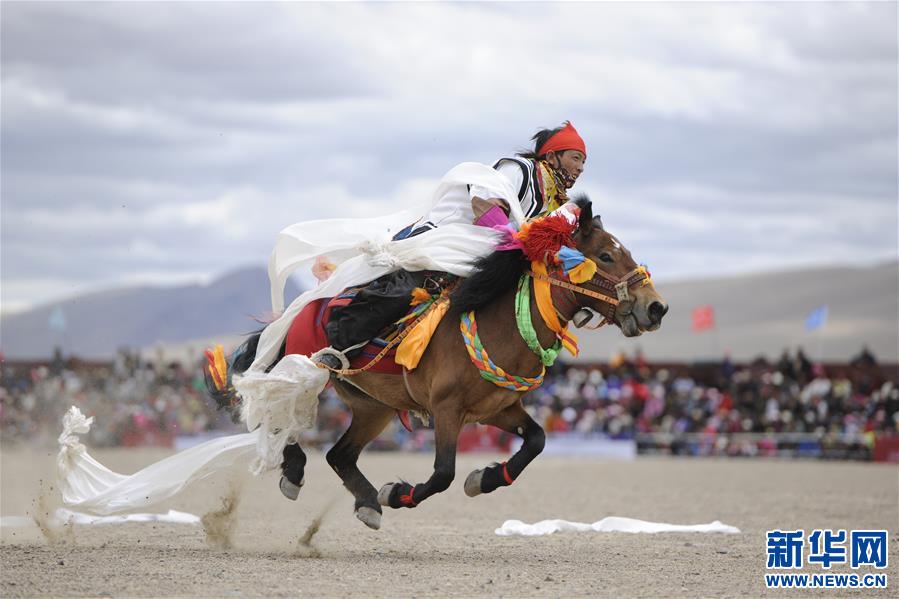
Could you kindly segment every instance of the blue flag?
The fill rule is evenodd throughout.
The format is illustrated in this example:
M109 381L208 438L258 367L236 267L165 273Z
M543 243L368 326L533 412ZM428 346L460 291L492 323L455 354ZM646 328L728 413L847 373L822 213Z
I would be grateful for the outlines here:
M65 314L60 306L56 306L48 320L48 328L54 331L63 332L67 329L67 324Z
M828 313L828 305L823 305L810 312L805 321L805 327L806 331L813 331L824 326L826 324Z

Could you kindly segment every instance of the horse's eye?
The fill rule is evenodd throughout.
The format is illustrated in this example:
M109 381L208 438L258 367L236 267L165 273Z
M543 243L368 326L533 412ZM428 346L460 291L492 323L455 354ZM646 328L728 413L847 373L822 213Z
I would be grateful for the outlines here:
M608 263L612 263L613 259L611 255L607 252L603 252L599 255L599 259L603 262Z

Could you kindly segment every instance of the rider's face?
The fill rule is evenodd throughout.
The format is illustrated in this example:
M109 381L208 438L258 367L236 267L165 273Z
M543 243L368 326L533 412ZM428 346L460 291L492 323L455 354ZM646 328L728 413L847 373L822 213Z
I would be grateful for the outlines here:
M584 170L586 160L586 156L578 150L566 150L558 153L554 153L554 158L557 168L560 168L570 175L570 183L565 186L570 188Z

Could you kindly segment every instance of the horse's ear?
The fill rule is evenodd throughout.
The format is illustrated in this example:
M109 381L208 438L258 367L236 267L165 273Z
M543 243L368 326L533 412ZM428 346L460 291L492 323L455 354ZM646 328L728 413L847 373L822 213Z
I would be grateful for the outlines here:
M593 220L592 203L585 194L580 194L573 200L580 210L580 215L578 225L579 233L584 236L588 236L591 232L593 227Z

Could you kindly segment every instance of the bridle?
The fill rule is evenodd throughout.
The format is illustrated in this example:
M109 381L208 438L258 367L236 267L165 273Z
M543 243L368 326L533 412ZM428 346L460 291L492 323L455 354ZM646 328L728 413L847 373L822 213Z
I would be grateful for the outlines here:
M633 309L634 299L628 291L639 283L641 287L652 284L650 273L645 266L641 265L621 277L617 277L598 268L592 278L583 284L596 287L603 291L597 291L550 276L528 270L528 275L535 279L545 281L551 285L566 289L572 292L600 300L602 304L596 312L603 316L603 320L596 326L588 329L597 329L609 323L619 324L615 317L620 305L624 308L620 316L628 316ZM576 302L581 309L590 309Z

